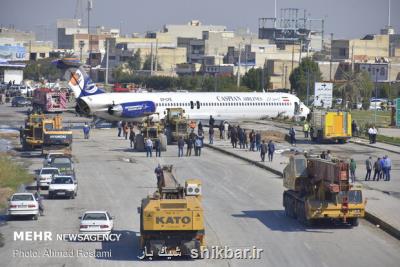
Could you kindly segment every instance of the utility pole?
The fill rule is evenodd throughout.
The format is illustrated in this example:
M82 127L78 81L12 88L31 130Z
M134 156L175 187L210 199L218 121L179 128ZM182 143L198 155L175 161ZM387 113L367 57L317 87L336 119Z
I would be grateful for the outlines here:
M155 51L156 49L155 54L155 62L154 69L156 74L157 74L158 68L158 39L156 39L156 46Z
M239 48L238 63L237 78L237 88L241 87L240 86L240 76L241 60L241 45L239 42Z
M309 97L310 81L310 71L308 66L307 71L307 84L306 99L306 104L308 107L309 103Z
M293 73L294 67L294 47L295 43L293 39L292 48L292 53L291 68L291 73ZM290 93L293 94L293 89L291 85L290 89Z
M87 8L88 14L88 27L87 25L88 30L88 34L89 50L89 63L90 69L89 76L90 78L92 68L91 61L91 43L90 26L90 12L92 8L92 1L90 0L88 0L88 4Z
M330 73L329 77L331 78L328 80L332 81L332 58L333 52L332 54L333 46L333 33L330 34L331 36L330 40L331 38L330 53L330 72L328 73Z
M105 85L108 85L108 80L109 64L109 41L110 40L106 39L106 65L105 80Z
M152 76L153 72L153 66L154 68L153 63L153 43L151 43L150 59L150 64L151 62L150 69L150 76Z
M299 65L300 65L302 57L302 40L300 39L299 54Z

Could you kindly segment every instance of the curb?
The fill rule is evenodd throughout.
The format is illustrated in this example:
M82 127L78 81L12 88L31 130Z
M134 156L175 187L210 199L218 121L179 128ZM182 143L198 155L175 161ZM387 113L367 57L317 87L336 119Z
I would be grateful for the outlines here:
M379 225L380 229L381 229L393 237L399 240L400 240L400 230L394 227L388 223L377 217L371 213L367 211L365 211L365 215L364 219L371 223L375 225ZM280 177L283 177L283 173L277 170L250 159L247 158L226 150L212 145L206 144L204 144L204 146L223 153L234 157L243 160L263 169L264 169L277 175Z
M204 144L204 146L218 151L223 153L240 159L250 163L257 166L258 167L262 168L279 176L279 177L283 177L283 173L265 165L261 163L241 156L229 151L227 151L224 149L207 144Z
M399 154L400 154L400 152L398 151L393 150L385 148L378 147L363 143L361 143L350 140L349 142L354 144L363 146L376 149L384 150L392 153ZM385 143L383 144L387 144L389 143ZM382 141L381 143L383 143ZM392 145L391 143L390 145Z
M381 219L372 214L372 213L365 211L365 219L371 223L377 225L379 225L380 229L381 229L390 235L394 237L399 240L400 240L400 230L387 223Z

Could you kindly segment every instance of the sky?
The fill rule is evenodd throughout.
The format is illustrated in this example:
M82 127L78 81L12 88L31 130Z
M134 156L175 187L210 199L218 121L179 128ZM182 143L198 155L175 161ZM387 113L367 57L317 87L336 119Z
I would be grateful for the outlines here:
M258 17L274 17L274 0L173 0L93 0L93 9L90 14L90 24L121 28L123 34L138 33L143 33L150 30L160 30L164 24L185 24L193 19L200 20L203 24L224 25L230 30L241 29L249 29L257 34L258 28ZM377 33L388 24L388 0L276 0L278 13L281 8L293 8L306 9L311 18L325 18L325 34L334 33L334 38L362 38L365 34ZM18 29L35 31L38 39L45 39L56 40L56 20L60 18L74 18L78 0L0 0L0 24L4 26L13 25ZM400 33L400 0L391 0L391 24L394 28L396 33ZM84 14L84 25L87 21L87 10L79 12ZM85 8L88 0L80 0Z

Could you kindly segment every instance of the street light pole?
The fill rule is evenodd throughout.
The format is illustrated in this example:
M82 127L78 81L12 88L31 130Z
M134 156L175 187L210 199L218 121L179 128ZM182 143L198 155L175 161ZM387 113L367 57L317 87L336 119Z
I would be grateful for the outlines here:
M374 123L376 128L377 113L376 115L377 109L377 88L378 74L378 70L379 72L378 66L375 70L375 102L374 117Z
M80 61L82 64L82 52L84 45L84 41L82 40L79 41L80 55Z

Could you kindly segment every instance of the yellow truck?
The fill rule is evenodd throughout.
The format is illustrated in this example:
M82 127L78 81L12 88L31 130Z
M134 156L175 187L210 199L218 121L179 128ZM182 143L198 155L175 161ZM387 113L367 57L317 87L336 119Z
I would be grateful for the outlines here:
M193 249L200 255L201 249L205 244L205 235L204 218L201 197L201 181L198 179L187 179L184 187L179 184L172 173L172 165L163 166L163 174L161 180L158 184L158 189L154 194L143 199L138 210L140 214L140 232L139 247L143 253L143 257L151 258L165 256L171 258L171 256L193 256Z
M316 142L321 143L328 140L337 142L341 143L345 143L352 135L351 124L352 120L350 112L339 111L335 111L313 110L310 115L310 135L312 140Z
M283 174L283 179L284 187L288 189L283 194L283 204L286 215L293 218L297 218L300 222L310 226L316 221L321 220L335 220L350 224L352 226L358 226L358 219L364 217L365 213L365 202L362 197L362 192L360 188L356 188L349 183L349 163L336 159L330 160L326 160L318 158L306 157L303 155L292 155L289 160L289 164L285 168Z
M22 138L21 139L23 150L35 149L36 148L41 148L43 154L47 154L49 151L60 150L64 153L70 154L71 147L72 141L72 131L64 129L62 125L62 120L61 116L57 115L53 118L49 118L42 114L30 114L26 120Z

